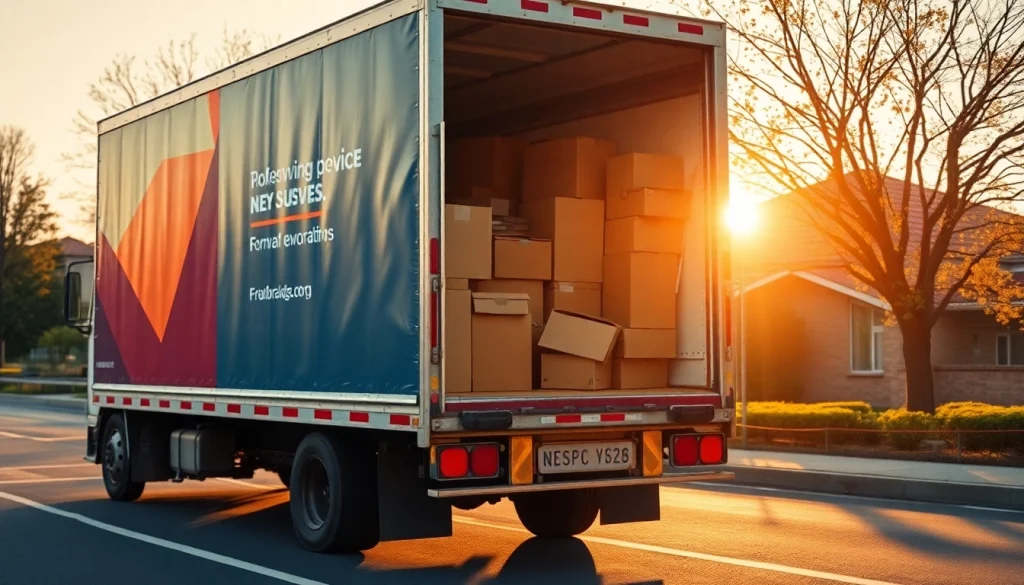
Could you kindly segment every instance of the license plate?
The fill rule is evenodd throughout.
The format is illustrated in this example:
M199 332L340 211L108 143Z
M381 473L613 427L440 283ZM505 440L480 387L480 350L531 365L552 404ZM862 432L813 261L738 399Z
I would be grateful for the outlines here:
M624 470L634 467L634 443L627 441L561 444L544 445L539 448L537 454L537 471L542 474L590 472Z

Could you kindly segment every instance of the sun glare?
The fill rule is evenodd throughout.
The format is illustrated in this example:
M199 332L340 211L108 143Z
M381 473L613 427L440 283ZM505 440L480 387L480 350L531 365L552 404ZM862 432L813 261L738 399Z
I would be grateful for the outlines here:
M752 234L757 230L758 222L758 210L757 205L750 197L737 197L733 196L730 200L725 212L725 222L731 232L734 236L746 236Z

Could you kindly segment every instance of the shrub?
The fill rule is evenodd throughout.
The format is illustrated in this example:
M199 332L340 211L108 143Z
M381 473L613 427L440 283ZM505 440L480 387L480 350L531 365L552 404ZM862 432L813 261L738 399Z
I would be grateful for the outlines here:
M814 405L822 407L829 407L844 408L864 414L873 413L873 409L869 403L861 401L841 401L837 402L827 402L815 403Z
M948 408L948 404L937 410L937 417L941 426L949 430L976 431L1009 430L1024 431L1024 406L1005 407L976 403L960 403L955 408ZM1013 448L1024 451L1024 432L1010 433L968 433L962 435L962 447L969 450L990 450L999 451L1009 448Z
M755 402L748 405L748 424L755 426L760 426L786 428L821 428L825 427L842 428L858 428L860 417L859 413L846 408L832 407L825 407L813 404L799 404L775 402Z
M911 431L930 430L936 428L937 424L935 419L931 414L923 412L909 411L904 408L887 410L878 416L878 421L883 429L893 431ZM915 433L889 433L889 438L897 448L905 450L913 450L917 448L921 441L928 438L927 434L913 432Z

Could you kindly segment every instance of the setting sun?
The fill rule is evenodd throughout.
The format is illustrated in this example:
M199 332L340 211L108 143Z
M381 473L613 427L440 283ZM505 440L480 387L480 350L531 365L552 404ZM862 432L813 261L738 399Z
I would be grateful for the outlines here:
M732 196L725 212L724 221L734 236L744 236L752 234L756 231L758 224L758 212L757 203L750 197L742 197Z

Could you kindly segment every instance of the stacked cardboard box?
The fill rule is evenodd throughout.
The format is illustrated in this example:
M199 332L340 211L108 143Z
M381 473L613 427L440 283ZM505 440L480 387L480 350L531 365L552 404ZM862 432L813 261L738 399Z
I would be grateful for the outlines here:
M684 187L683 161L674 157L637 153L610 158L607 165L606 212L604 260L604 289L602 297L602 315L623 327L623 334L616 348L612 366L612 384L614 388L623 389L667 387L668 383L668 360L675 357L676 293L683 239L684 220L688 203Z
M599 390L611 388L613 380L613 375L611 354L618 338L619 329L614 323L595 317L554 310L550 315L539 342L540 347L558 352L541 354L541 389Z

